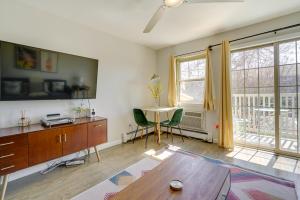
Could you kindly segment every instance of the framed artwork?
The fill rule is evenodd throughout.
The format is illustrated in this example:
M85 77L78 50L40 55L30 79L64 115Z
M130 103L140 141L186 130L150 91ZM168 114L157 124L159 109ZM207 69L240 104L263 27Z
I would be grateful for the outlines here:
M56 73L57 72L57 68L58 54L54 52L46 51L42 50L41 53L41 71L46 72L52 73Z
M38 70L39 68L39 53L38 55L39 51L38 50L33 48L22 46L17 46L15 47L16 53L16 67L20 69L31 70Z

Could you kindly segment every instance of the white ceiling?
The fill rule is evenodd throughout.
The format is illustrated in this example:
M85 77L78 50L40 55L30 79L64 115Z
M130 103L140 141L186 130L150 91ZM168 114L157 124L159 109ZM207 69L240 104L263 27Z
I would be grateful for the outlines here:
M93 28L116 36L125 39L157 49L187 41L252 24L267 20L276 17L288 14L293 12L300 11L300 0L246 0L242 3L212 3L190 4L185 4L177 8L169 9L151 33L146 34L142 33L145 26L158 7L161 5L163 0L19 0L24 3L55 15L89 26Z

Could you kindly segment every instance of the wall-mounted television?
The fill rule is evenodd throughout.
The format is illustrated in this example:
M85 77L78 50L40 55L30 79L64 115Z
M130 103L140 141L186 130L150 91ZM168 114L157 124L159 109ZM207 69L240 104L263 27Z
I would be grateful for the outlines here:
M69 99L96 99L98 66L98 60L59 52L53 51L2 41L0 41L0 75L1 79L0 84L0 101L29 100Z

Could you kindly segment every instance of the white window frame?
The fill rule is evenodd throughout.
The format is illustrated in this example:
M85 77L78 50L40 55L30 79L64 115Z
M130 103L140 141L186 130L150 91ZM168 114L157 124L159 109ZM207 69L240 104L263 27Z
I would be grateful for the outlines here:
M180 63L184 62L195 61L193 60L205 59L206 61L206 54L204 53L200 53L202 54L191 55L183 57L180 57L176 59L176 75L177 93L177 103L180 107L181 106L193 109L194 107L197 108L201 108L202 105L203 107L203 98L202 102L196 103L189 103L181 102L180 99L180 93L181 93L180 89L181 83L185 82L202 81L205 83L205 75L204 78L192 79L185 80L181 80L180 65ZM203 96L204 94L204 89L203 91ZM205 68L204 70L206 70ZM205 72L206 74L206 71Z

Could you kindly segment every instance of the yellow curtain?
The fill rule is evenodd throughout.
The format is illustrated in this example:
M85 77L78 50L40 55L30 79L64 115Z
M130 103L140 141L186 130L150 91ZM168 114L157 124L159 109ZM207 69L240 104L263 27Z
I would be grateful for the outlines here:
M213 111L214 109L213 91L212 78L212 68L211 57L211 53L209 49L207 48L205 53L206 55L206 59L205 82L204 100L204 109L207 111Z
M222 50L221 62L221 66L220 95L219 116L219 146L223 147L227 149L233 149L233 131L232 118L231 97L231 90L230 69L230 45L228 41L223 41L221 46Z
M177 91L176 74L176 58L173 56L172 55L170 60L169 75L168 92L168 102L169 106L176 106L177 104Z

